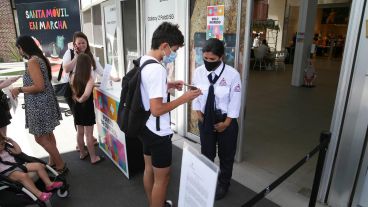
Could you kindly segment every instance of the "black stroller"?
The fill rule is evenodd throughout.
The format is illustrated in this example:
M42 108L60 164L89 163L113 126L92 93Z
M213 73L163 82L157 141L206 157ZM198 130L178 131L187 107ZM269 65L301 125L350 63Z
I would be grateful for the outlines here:
M21 183L15 182L9 179L5 175L0 174L0 207L18 207L30 205L34 205L35 204L41 207L47 206L45 202L40 201L37 197L24 187ZM51 180L54 181L59 181L63 182L63 186L59 188L54 190L54 191L58 197L63 198L67 197L69 194L69 186L66 180L65 175L61 175L45 162L43 160L33 157L27 155L23 153L14 156L17 162L17 163L34 162L38 162L44 164ZM35 182L36 185L41 191L45 191L45 187L42 181L36 176L31 176ZM11 146L7 144L8 147Z

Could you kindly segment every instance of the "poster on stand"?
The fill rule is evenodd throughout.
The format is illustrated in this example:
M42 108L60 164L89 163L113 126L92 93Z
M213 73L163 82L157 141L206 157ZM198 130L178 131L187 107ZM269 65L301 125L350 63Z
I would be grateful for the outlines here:
M80 23L80 14L78 1L72 0L50 0L46 1L36 0L15 0L15 5L17 12L18 22L20 33L20 35L27 35L32 36L37 44L51 63L52 67L53 76L57 76L63 56L68 47L68 43L73 41L72 40L74 32L81 30Z
M219 169L217 165L216 165L189 145L188 143L184 143L182 160L180 182L178 207L213 207L214 205L215 194Z
M217 5L215 6L208 6L207 9L207 22L206 39L215 38L220 39L218 40L223 40L224 38L223 33L224 35L224 5Z
M127 157L126 142L124 133L120 129L117 124L117 110L120 102L116 100L105 94L99 89L94 89L94 99L96 119L96 123L98 131L99 137L99 147L125 175L129 179L129 171Z

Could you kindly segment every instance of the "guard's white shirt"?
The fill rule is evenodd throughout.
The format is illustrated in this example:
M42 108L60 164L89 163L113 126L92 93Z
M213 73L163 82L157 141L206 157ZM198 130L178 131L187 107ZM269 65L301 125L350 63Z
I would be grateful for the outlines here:
M220 77L217 81L214 86L215 100L217 109L221 109L222 113L226 113L227 117L234 118L238 118L240 109L241 101L241 83L240 76L239 72L229 65L225 65L224 70ZM198 96L197 98L193 100L192 105L193 110L197 110L203 112L204 114L210 83L207 76L211 73L219 76L223 67L223 63L214 71L208 72L203 64L195 70L193 79L193 83L196 87L201 89L203 95Z
M150 99L158 98L162 98L162 103L167 103L168 90L167 89L167 69L163 65L159 64L152 63L147 65L142 69L141 74L141 91L143 104L147 112L150 108ZM151 114L146 124L147 128L154 133L160 136L165 136L173 134L170 124L170 116L168 112L160 116L160 131L156 131L156 118ZM158 62L160 62L154 58L146 55L141 57L140 64L141 66L146 60L152 59Z
M96 77L96 73L100 76L104 75L103 74L103 68L99 61L98 61L94 55L93 56L96 63L96 69L94 70L92 70L92 74L91 74L94 79ZM71 52L69 48L64 54L63 59L63 69L65 64L70 62L72 61L71 56ZM68 74L64 74L61 79L60 82L65 83L69 82L69 78L70 79ZM73 70L74 73L76 68L76 67L74 67ZM76 58L77 58L77 56L73 57ZM64 73L65 71L65 69L64 69Z

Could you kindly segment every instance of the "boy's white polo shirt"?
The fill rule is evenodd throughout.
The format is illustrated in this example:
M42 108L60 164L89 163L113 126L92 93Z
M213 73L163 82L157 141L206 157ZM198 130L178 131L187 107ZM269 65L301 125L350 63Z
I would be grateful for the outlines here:
M162 98L163 103L167 103L167 98L168 94L167 87L167 70L163 65L159 64L152 63L147 65L142 69L141 74L141 83L140 88L141 86L142 101L144 106L146 110L150 110L150 99L157 98ZM160 136L165 136L173 134L170 124L170 117L169 112L160 116L160 131L156 131L156 118L151 114L146 124L149 130L156 134ZM140 64L141 66L146 60L152 59L158 62L155 58L150 56L146 55L141 57Z

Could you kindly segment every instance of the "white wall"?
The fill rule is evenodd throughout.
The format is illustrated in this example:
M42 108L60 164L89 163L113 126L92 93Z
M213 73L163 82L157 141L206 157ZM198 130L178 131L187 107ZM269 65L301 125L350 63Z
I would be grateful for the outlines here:
M278 20L279 25L280 29L278 33L277 42L276 50L281 50L282 41L283 37L283 28L284 22L285 8L286 0L271 0L269 2L268 19Z

